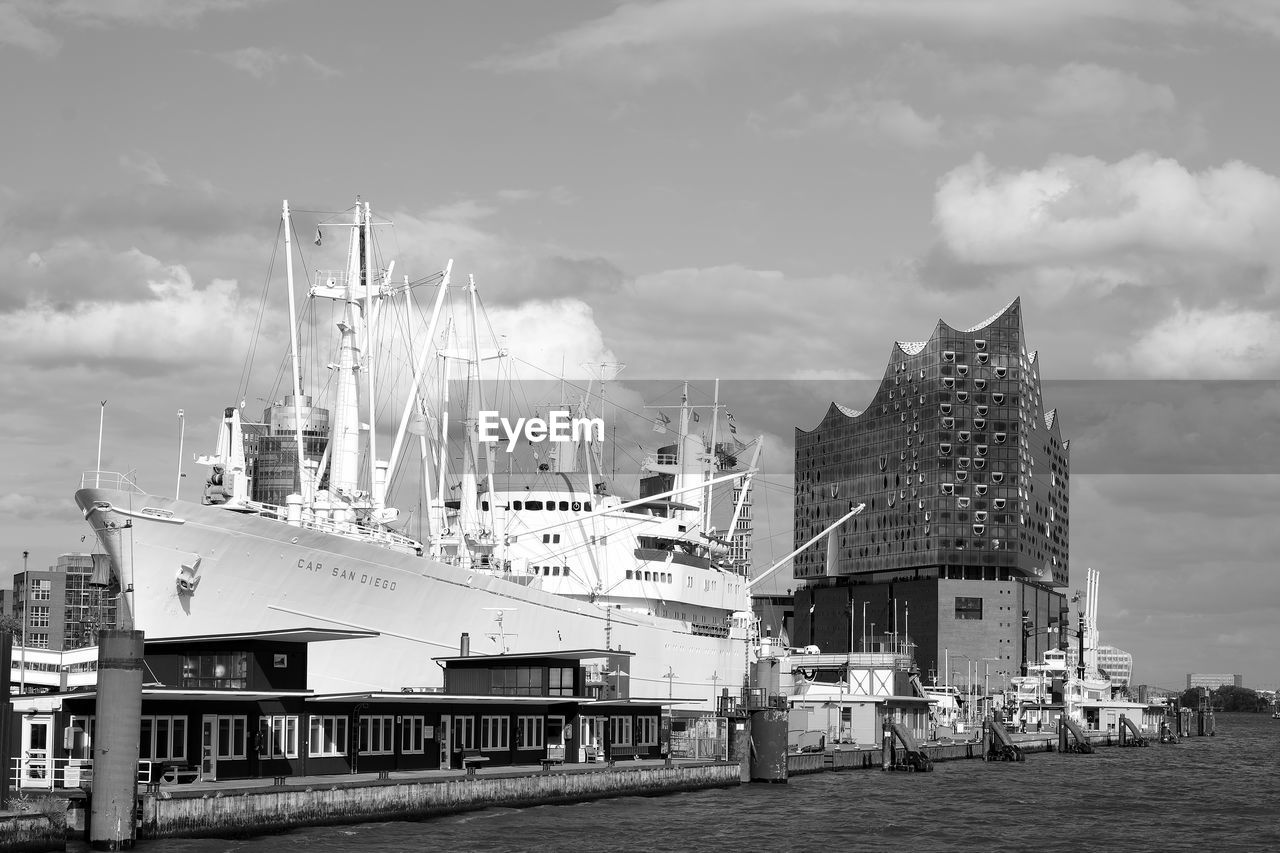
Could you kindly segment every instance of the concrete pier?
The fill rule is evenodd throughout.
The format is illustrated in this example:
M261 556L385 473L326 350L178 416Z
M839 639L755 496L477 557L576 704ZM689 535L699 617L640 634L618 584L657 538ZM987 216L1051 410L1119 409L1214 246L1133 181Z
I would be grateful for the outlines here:
M429 777L377 780L339 781L331 777L315 777L285 786L236 787L223 782L205 789L198 785L169 787L142 795L140 839L184 837L229 837L255 835L307 826L347 824L376 820L411 820L496 806L512 807L581 801L620 796L658 794L741 785L738 763L677 763L669 767L662 761L630 767L569 769L531 773L481 771L473 776L438 773Z

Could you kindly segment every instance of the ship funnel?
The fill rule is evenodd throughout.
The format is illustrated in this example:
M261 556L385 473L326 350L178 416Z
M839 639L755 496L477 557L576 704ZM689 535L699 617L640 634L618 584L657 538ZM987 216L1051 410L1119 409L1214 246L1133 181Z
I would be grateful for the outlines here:
M469 656L470 650L470 638L469 633L463 632L460 639L459 656L464 657Z

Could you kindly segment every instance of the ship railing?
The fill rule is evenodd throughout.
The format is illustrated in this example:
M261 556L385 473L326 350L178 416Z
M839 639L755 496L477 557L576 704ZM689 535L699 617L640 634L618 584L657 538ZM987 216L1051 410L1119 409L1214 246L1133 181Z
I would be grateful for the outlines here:
M37 790L74 789L90 784L93 778L93 763L92 759L63 758L35 755L29 755L11 759L9 773L9 783L14 790ZM159 781L157 770L161 767L160 763L147 759L140 759L137 764L136 783L147 784Z
M415 552L420 546L416 540L390 530L358 526L347 522L338 522L303 511L299 525L303 529L315 530L373 542ZM273 504L245 500L240 506L263 517L282 522L288 522L286 509Z
M126 473L93 470L82 472L80 488L91 488L130 493L144 494L143 490L137 485L132 476L132 472Z

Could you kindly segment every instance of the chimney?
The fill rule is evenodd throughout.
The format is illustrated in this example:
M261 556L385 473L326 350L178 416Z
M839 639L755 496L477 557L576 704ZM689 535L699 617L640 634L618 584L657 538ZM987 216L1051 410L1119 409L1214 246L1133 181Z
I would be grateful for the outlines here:
M470 650L470 640L469 633L463 632L460 639L460 645L459 654L461 657L465 657L469 656Z

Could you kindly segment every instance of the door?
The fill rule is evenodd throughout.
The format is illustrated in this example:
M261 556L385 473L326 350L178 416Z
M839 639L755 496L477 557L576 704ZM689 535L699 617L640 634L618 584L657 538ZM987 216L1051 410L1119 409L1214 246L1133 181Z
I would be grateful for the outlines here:
M217 781L217 745L218 717L214 715L203 715L202 720L201 757L201 781Z
M443 770L451 769L450 760L450 750L452 741L451 722L451 718L447 715L441 715L438 734L439 754L439 768Z
M52 789L53 787L52 719L49 715L23 716L22 741L22 748L19 785L24 788Z
M568 731L565 724L565 716L547 716L545 724L546 758L564 761L566 757L566 735Z

